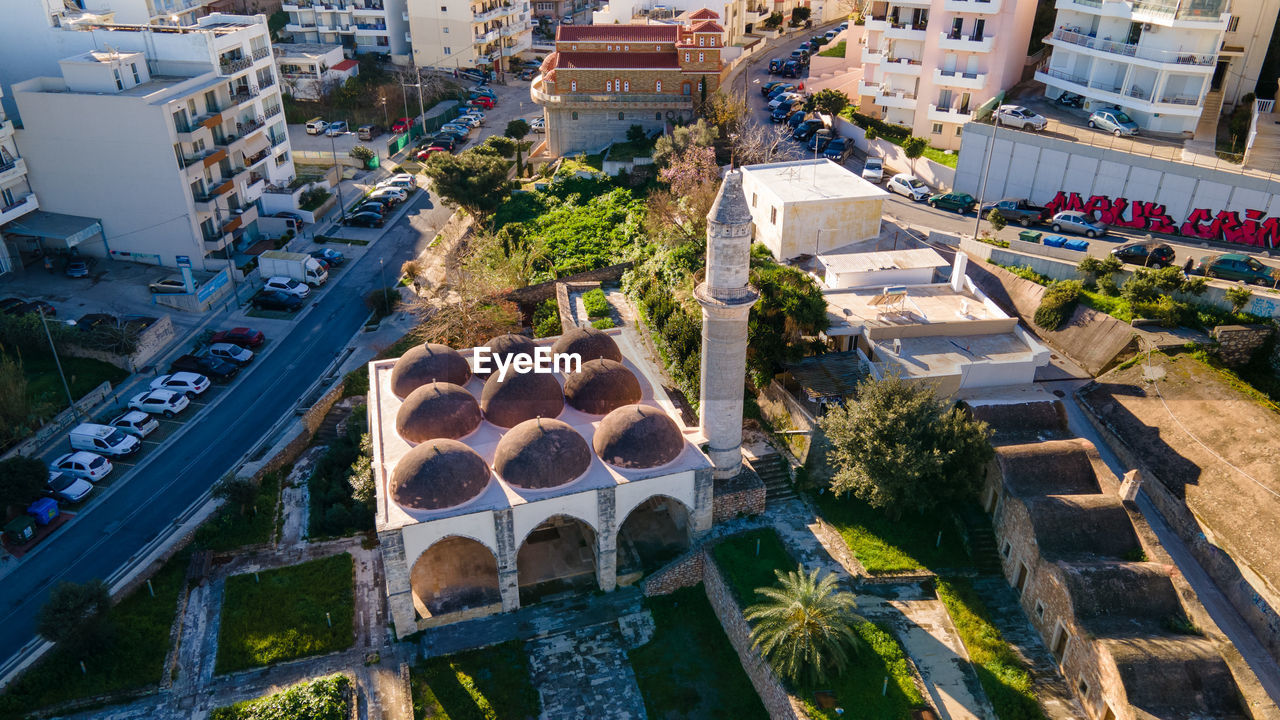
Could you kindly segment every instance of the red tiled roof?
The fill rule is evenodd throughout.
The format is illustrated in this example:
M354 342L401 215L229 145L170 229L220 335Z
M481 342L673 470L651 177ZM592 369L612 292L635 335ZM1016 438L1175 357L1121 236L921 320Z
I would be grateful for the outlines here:
M715 12L708 8L702 8L688 14L688 18L693 20L714 19L719 19L720 16Z
M359 63L356 60L346 59L334 65L333 65L331 69L337 71L346 71L352 68L357 67Z
M711 20L705 20L696 24L692 27L691 32L698 33L709 33L707 32L723 33L724 29L721 25Z
M676 69L680 67L676 53L672 52L659 53L653 52L646 53L626 52L557 52L549 55L543 67L581 69Z
M649 25L631 24L627 25L572 26L562 25L558 27L556 39L558 42L676 42L680 28L676 25Z

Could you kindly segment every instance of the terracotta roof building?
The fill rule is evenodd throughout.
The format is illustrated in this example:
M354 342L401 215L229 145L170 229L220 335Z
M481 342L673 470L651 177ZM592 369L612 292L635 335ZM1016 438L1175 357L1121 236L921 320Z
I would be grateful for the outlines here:
M531 85L531 98L545 110L548 151L553 155L568 155L583 151L596 152L613 142L623 140L631 125L639 125L649 132L660 131L670 122L691 119L699 102L718 88L725 34L714 12L707 10L684 20L683 24L645 24L577 26L561 25L557 31L556 50L543 61L540 74Z

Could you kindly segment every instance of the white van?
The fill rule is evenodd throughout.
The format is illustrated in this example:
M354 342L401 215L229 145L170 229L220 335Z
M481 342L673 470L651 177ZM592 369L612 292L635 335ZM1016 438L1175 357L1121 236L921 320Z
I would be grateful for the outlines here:
M120 456L132 454L141 448L141 443L138 438L116 427L91 423L82 423L71 430L69 437L72 449L83 450L111 456Z
M305 126L307 135L319 135L325 133L330 125L319 116L308 121Z

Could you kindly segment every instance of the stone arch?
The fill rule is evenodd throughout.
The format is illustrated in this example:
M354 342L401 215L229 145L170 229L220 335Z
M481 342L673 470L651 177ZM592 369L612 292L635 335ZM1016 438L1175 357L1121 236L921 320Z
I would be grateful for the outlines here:
M693 540L693 511L684 501L667 494L654 493L635 505L617 527L617 576L619 585L626 585L655 570L688 550Z
M410 580L413 603L419 615L425 618L500 605L501 599L499 588L498 561L493 551L481 541L461 535L453 534L437 540L419 555L411 567Z
M579 592L592 589L596 583L596 553L597 531L589 522L570 514L557 513L545 518L529 531L520 542L516 556L517 579L521 606L536 602L548 596L568 592Z

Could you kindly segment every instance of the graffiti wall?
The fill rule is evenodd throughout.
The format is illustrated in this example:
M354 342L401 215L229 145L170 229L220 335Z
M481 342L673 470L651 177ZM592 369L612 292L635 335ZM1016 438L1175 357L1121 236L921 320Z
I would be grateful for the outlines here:
M1216 240L1267 249L1280 245L1280 183L1255 175L1231 173L1081 144L1055 137L971 123L965 126L956 172L955 191L970 193L989 202L1007 197L1022 198L1060 210L1092 211L1102 221L1121 227L1180 235L1199 240Z

